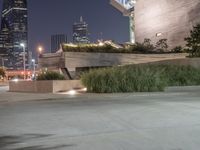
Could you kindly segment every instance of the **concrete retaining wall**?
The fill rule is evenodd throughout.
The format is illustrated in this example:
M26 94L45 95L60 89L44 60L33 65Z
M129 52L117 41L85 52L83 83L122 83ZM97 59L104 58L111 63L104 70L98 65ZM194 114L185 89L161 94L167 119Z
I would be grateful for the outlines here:
M39 93L54 93L62 91L68 91L72 89L81 88L83 88L83 86L80 81L81 80L62 80L56 81L58 80L53 80L51 81L23 81L15 82L13 81L9 82L9 91L12 92L22 92Z
M152 62L149 64L158 64L173 65L188 66L192 66L192 67L200 69L200 58L184 58L184 59L166 60L156 62Z
M185 58L188 54L183 53L177 54L141 54L113 53L95 53L75 52L66 52L64 53L65 63L65 67L68 68L69 71L75 71L75 68L88 67L98 67L109 66L120 65L135 64L146 63L164 60L177 59Z

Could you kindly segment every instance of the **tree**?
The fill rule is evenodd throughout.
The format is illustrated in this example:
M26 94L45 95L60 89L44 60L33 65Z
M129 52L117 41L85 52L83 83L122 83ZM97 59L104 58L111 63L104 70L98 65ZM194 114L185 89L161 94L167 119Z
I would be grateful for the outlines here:
M198 24L192 28L194 29L190 31L190 36L186 38L185 38L187 49L186 49L190 54L191 57L200 57L200 24Z
M5 70L2 68L0 68L0 77L3 77L3 79L6 75Z
M160 51L158 52L163 52L167 51L168 48L167 39L160 39L156 44L155 48L156 46L156 50Z
M143 44L147 49L152 51L154 49L154 45L151 43L151 39L145 38Z

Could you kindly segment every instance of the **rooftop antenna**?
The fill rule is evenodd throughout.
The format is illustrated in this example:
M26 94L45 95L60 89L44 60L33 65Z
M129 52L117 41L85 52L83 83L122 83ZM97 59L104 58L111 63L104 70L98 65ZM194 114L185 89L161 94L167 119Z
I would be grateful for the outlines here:
M80 16L80 22L83 22L83 18L84 17Z

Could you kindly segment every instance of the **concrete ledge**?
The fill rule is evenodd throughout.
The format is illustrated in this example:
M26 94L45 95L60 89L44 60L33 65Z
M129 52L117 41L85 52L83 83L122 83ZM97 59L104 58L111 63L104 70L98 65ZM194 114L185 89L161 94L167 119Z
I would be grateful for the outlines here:
M200 93L200 86L177 86L173 87L167 87L165 90L165 92L195 92L199 91Z
M81 80L51 80L49 81L23 81L15 82L13 81L9 82L9 91L12 92L16 92L39 93L56 93L62 91L68 91L72 89L79 88L84 88L80 81Z
M0 86L8 86L8 82L6 81L4 82L0 81Z
M92 52L94 53L88 52L64 52L59 54L52 53L54 54L43 54L41 58L40 56L39 63L40 68L47 68L50 70L55 70L61 68L66 68L70 71L75 71L77 67L78 68L91 67L102 67L120 65L136 64L147 63L165 60L178 59L184 59L189 54L183 53L162 54L140 54L120 53L98 53Z

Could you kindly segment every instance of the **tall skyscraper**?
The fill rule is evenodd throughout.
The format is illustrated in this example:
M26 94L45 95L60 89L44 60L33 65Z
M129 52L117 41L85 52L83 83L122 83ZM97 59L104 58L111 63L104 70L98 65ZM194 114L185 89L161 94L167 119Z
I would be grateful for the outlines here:
M88 33L88 24L85 22L84 22L82 17L80 17L80 22L76 23L74 23L73 28L73 42L76 43L91 43L89 42Z
M67 43L67 35L63 34L55 34L57 35L52 35L51 38L51 53L54 53L59 50L61 44L63 43Z
M25 0L3 0L3 6L1 20L0 42L0 53L7 57L7 61L4 63L6 67L13 69L19 69L23 68L23 58L24 52L22 51L25 51L25 55L26 63L27 65L29 63L28 58L28 48L27 50L28 44L28 36L27 31L28 29L27 24L28 26L27 16L28 12L27 7L27 1ZM25 47L20 46L21 43L23 43Z

